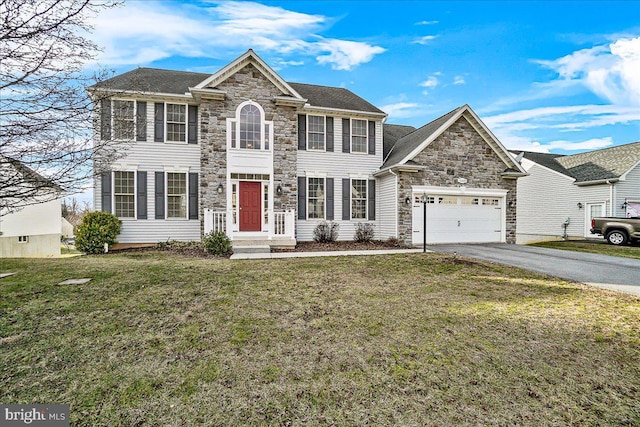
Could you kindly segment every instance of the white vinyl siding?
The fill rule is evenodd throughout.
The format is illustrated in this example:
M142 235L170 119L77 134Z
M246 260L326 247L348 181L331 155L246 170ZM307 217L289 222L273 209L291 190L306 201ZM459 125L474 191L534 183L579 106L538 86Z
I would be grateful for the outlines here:
M363 179L373 179L372 174L379 170L383 160L382 155L382 124L380 120L376 120L376 155L364 155L360 153L342 153L342 120L343 116L326 114L334 118L334 152L329 152L297 150L297 164L298 176L311 176L315 173L320 173L334 179L334 222L339 224L339 231L338 240L353 240L356 226L360 222L367 222L375 225L375 238L378 239L381 228L388 229L393 228L394 224L385 223L384 226L380 221L380 211L390 201L381 199L379 185L376 186L376 221L362 220L356 220L342 221L342 179L351 179L357 176ZM298 241L312 241L314 228L320 220L296 220L296 237ZM393 218L385 217L385 221L393 221Z
M517 186L517 243L525 243L529 241L561 239L563 232L563 223L569 218L567 233L570 238L584 238L585 234L586 207L587 203L594 203L605 202L607 211L609 207L609 184L577 187L570 178L524 159L522 164L530 175L518 179ZM580 201L582 208L577 205Z
M122 231L118 238L118 243L154 243L168 240L191 241L199 241L201 237L200 232L200 220L158 220L154 219L155 209L155 176L154 172L171 172L165 169L166 166L178 166L192 172L198 173L200 169L201 148L199 144L160 144L153 141L154 109L152 100L147 100L147 141L133 144L127 148L126 156L117 162L125 164L135 164L138 171L147 171L147 205L148 219L123 222ZM94 204L95 210L101 210L101 179L98 175L94 181Z
M391 237L397 237L397 212L398 208L397 195L397 176L390 174L380 177L377 181L378 197L376 201L377 206L376 210L379 227L379 237L382 239L387 239Z
M622 208L625 198L629 200L640 200L640 164L629 171L626 176L624 181L620 181L615 184L614 191L615 202L614 205L614 216L624 217L626 213L624 208Z

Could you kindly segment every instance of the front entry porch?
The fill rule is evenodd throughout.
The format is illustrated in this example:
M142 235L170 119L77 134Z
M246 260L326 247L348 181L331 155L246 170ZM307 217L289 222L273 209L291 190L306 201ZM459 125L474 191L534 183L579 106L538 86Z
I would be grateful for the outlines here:
M250 212L254 210L250 208L247 215L248 229L244 225L242 210L240 208L240 215L235 215L234 210L222 211L216 211L209 209L204 209L204 233L223 231L228 236L234 246L268 246L272 248L291 248L296 246L295 229L295 210L278 211L268 210L262 223L262 215L258 214L260 228L251 225L255 214ZM246 206L242 202L243 195L241 191L240 198L242 207ZM247 198L253 197L248 193Z

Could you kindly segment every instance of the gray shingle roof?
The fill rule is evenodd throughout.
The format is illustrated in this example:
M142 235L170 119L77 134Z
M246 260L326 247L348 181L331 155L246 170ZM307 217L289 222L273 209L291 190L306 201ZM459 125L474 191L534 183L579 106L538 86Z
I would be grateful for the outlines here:
M188 87L194 87L209 77L210 74L150 68L138 68L121 74L91 87L100 89L123 90L175 94L182 95L189 91ZM385 113L370 103L347 89L298 83L287 83L313 106L378 113Z
M188 88L195 86L210 76L210 74L149 68L138 68L119 75L91 87L93 88L108 89L122 91L126 90L148 92L175 94L183 95L188 92Z
M399 139L416 130L416 128L412 126L389 124L384 123L383 128L383 158L385 158Z
M408 155L419 146L461 109L466 106L461 106L438 118L416 130L406 135L398 140L389 153L381 169L393 166L399 163Z
M575 179L577 183L618 178L640 161L640 141L628 144L572 155L564 155L524 152L524 157L530 160Z

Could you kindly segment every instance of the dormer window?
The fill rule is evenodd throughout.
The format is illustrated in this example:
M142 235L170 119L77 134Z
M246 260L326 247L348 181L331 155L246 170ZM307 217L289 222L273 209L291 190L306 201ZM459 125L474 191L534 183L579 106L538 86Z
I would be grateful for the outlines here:
M264 111L260 105L251 101L248 101L241 104L236 111L236 117L232 119L227 119L227 138L230 148L235 149L258 150L270 150L271 146L273 127L271 121L264 120Z

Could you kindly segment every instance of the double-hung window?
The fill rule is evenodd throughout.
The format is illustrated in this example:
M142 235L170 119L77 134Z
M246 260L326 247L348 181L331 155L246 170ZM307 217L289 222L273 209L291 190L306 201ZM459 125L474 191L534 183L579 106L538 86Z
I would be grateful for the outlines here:
M113 193L114 203L114 215L120 218L135 218L136 209L135 208L135 172L131 171L113 171L114 187Z
M113 139L117 140L133 140L135 136L135 122L134 101L118 100L112 100L112 106L113 110L112 119Z
M167 172L166 176L167 182L166 188L167 200L167 218L187 218L187 173L181 173Z
M186 142L186 134L187 120L186 105L182 104L172 104L166 103L166 133L167 131L166 140L169 142Z
M318 150L325 151L325 129L326 129L324 116L319 116L307 115L307 150Z
M356 153L367 153L368 144L367 143L368 138L367 129L367 120L352 119L351 124L351 152Z
M308 207L307 211L308 215L308 219L325 219L325 178L317 178L309 177L307 185L308 203Z
M367 179L351 179L351 219L367 219Z

